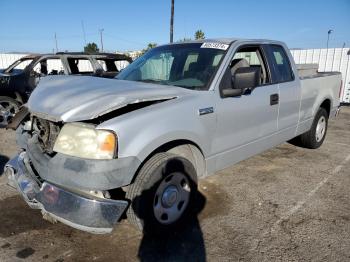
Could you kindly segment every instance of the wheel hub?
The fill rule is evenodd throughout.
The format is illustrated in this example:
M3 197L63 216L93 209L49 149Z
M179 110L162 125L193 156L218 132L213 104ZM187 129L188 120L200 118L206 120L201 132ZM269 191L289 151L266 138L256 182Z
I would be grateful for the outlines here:
M319 142L322 140L325 134L326 130L326 120L324 116L322 116L319 120L316 127L316 141Z
M157 189L154 197L153 210L155 217L160 223L166 225L171 224L175 222L181 217L185 210L190 200L191 190L189 181L185 174L178 172L169 175L162 180L159 185Z
M176 187L177 186L168 186L164 191L162 195L162 205L167 208L171 207L177 202L178 196L178 191Z
M18 110L18 107L12 103L10 102L4 101L0 101L0 125L6 126L13 117Z

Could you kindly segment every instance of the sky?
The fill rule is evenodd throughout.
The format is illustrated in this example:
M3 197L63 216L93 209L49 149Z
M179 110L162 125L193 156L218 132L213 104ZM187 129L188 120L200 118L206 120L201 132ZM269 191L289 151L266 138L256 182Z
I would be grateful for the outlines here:
M86 42L96 42L100 48L100 38L99 29L103 29L104 51L114 51L139 50L147 46L149 42L160 44L169 43L170 6L171 0L150 0L146 1L138 0L116 1L100 0L96 1L72 0L49 1L35 0L28 1L14 0L8 1L0 0L0 52L52 52L55 48L54 37L56 33L59 51L82 51ZM254 0L217 0L213 1L201 0L175 0L174 41L185 38L193 38L196 30L201 29L205 34L206 38L225 37L252 38L261 38L285 41L290 48L325 48L327 41L327 32L331 29L335 31L330 35L329 46L333 47L350 47L350 0ZM83 27L86 33L84 40Z

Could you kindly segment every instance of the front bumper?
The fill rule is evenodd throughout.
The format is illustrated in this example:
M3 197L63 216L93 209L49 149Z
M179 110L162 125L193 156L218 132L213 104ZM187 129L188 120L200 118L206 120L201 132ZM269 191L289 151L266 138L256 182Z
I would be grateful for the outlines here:
M47 182L41 183L40 178L35 174L30 165L26 152L22 152L7 163L5 167L5 173L9 180L9 185L16 188L30 207L34 209L40 209L45 217L55 221L59 221L70 226L87 232L99 234L110 233L124 212L128 205L127 201L87 197L70 191L66 189Z

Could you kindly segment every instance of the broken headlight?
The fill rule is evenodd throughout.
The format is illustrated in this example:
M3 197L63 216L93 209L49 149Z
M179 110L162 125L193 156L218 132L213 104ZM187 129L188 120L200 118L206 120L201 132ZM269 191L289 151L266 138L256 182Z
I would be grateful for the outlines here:
M63 126L56 140L53 150L60 153L68 155L82 158L93 159L111 159L115 157L117 146L117 141L116 136L113 132L105 130L101 130L95 129L95 127L91 125L80 123L68 123Z

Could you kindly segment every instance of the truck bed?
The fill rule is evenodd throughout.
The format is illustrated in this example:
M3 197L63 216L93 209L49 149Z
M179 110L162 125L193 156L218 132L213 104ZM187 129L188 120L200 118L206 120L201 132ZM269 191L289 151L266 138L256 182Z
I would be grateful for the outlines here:
M310 128L313 119L321 103L326 99L332 101L330 105L330 117L334 116L339 105L339 95L341 83L341 74L338 72L310 72L306 73L305 70L300 77L301 86L301 90L300 119L299 133L306 131Z
M312 78L324 77L328 76L342 74L339 72L319 72L318 69L318 64L298 64L296 65L298 72L300 80Z

